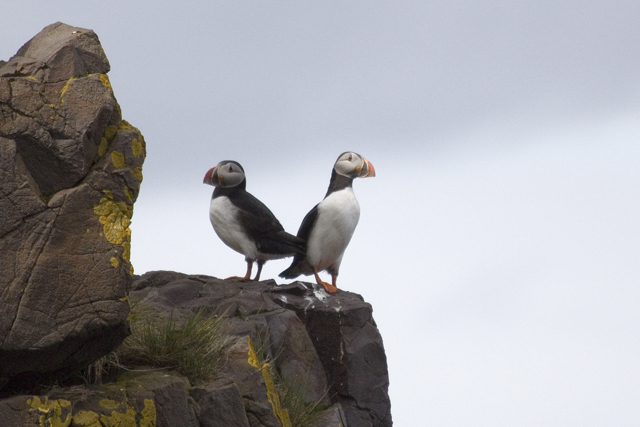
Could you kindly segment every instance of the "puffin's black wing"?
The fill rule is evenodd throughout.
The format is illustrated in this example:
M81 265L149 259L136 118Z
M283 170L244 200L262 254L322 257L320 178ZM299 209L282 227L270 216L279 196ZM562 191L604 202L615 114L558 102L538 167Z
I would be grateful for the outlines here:
M304 241L286 232L275 216L265 204L248 192L244 191L234 197L230 198L231 202L240 209L240 223L245 231L254 241L259 251L271 254L283 254L304 253L305 247Z
M296 278L301 274L312 274L311 268L306 261L306 257L303 253L299 255L295 255L291 265L289 268L279 274L279 277L290 279ZM318 213L318 205L315 205L305 216L301 224L297 233L297 237L301 239L306 243L311 233L311 231L317 219Z
M302 222L297 233L297 237L302 238L306 243L311 233L311 231L317 219L318 213L318 203L307 213Z

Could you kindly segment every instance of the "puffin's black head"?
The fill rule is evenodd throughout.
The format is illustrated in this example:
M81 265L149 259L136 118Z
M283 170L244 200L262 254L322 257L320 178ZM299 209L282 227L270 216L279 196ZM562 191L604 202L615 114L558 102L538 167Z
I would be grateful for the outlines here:
M337 174L350 178L354 178L359 177L363 178L375 176L375 170L372 164L362 156L354 152L345 152L340 155L334 165L334 169Z
M245 173L243 168L238 162L230 160L226 160L221 162L215 167L209 170L205 175L203 183L222 188L228 188L240 186L244 187L246 183Z

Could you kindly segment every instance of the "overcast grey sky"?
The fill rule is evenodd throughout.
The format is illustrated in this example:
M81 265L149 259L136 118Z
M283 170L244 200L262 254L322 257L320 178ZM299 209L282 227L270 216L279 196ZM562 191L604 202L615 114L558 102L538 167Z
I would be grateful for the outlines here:
M223 277L244 273L244 260L217 240L207 217L211 188L202 184L203 173L223 159L241 161L247 173L248 190L267 204L293 234L305 213L324 196L333 162L342 151L355 150L374 163L378 177L353 184L362 208L361 221L345 256L338 286L361 294L374 306L374 315L384 339L389 365L393 419L398 426L637 426L640 421L640 193L640 1L394 1L286 1L99 2L12 0L0 4L0 58L6 60L42 28L56 21L95 30L113 67L109 75L125 119L144 133L148 151L142 190L133 219L132 259L137 273L160 268ZM267 262L263 277L276 277L289 261Z

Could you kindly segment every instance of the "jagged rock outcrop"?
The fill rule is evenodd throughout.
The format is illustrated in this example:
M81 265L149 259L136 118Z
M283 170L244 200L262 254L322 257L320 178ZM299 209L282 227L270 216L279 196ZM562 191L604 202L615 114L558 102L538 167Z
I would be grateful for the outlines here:
M285 308L292 310L304 325L322 362L332 392L344 411L350 426L375 426L390 425L390 403L387 391L389 383L385 352L380 334L372 317L372 307L359 295L341 291L339 298L329 297L314 298L313 295L323 295L319 292L314 293L301 283L275 288L271 293L275 295L274 301Z
M198 310L202 308L227 317L232 333L238 336L257 337L265 343L280 375L286 380L304 383L309 402L327 397L332 405L328 411L335 414L336 421L342 418L343 427L391 426L390 400L387 393L389 382L385 353L381 337L372 316L372 307L359 295L343 291L331 296L314 285L301 282L279 286L272 280L262 282L228 281L206 276L192 276L171 272L149 272L134 283L130 299L143 302L164 311ZM260 418L257 414L265 414L260 422L250 423L251 427L272 425L267 420L273 413L266 391L261 392L255 381L261 379L247 362L248 340L240 340L233 350L236 357L231 357L225 375L234 381L244 399L248 417ZM328 423L326 427L340 425Z
M132 280L132 268L129 261L130 243L130 221L142 178L145 144L141 133L123 119L107 75L110 65L94 31L56 23L47 27L27 43L7 62L0 63L0 387L35 379L54 373L69 372L94 360L118 345L126 337L129 306L125 297Z
M380 427L392 425L388 392L389 383L383 344L372 317L372 307L358 295L342 291L330 296L314 285L301 282L279 286L272 280L258 282L221 280L213 277L166 272L149 272L134 281L130 301L140 310L182 318L203 311L214 314L224 314L229 333L235 337L227 353L227 361L222 371L214 380L201 384L193 384L169 370L127 372L112 382L96 388L72 387L37 396L27 395L0 400L0 418L16 421L5 426L35 427L40 420L67 421L72 425L111 426L116 419L127 420L125 425L144 425L197 427L223 426L264 427L291 426L288 412L275 395L274 382L280 379L301 386L307 403L322 402L325 408L317 427ZM278 378L274 378L255 354L260 351L275 367ZM93 424L82 423L93 419Z

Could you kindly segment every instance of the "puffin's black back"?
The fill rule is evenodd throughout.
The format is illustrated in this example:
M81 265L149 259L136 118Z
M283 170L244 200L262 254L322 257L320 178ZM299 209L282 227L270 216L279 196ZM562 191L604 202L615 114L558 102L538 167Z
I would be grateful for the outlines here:
M256 244L259 251L270 254L299 253L304 255L306 246L303 240L286 232L275 216L265 204L245 190L246 184L246 178L238 186L227 188L216 187L213 194L213 198L225 196L239 209L239 221L244 231Z

